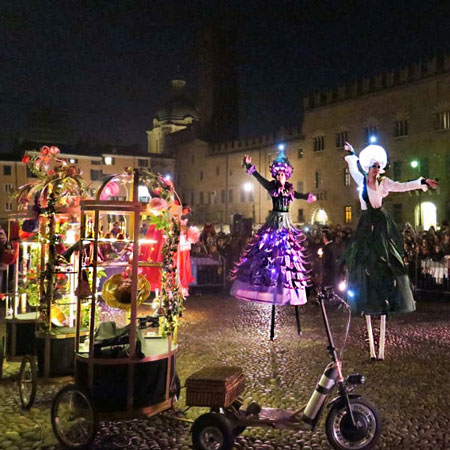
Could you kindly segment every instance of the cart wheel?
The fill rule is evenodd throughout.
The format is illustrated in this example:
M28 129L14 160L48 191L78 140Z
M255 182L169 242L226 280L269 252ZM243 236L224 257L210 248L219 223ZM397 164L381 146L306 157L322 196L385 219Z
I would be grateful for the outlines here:
M170 387L170 396L172 397L176 397L176 401L180 399L181 387L181 383L178 374L175 374Z
M212 413L207 413L198 417L195 421L192 427L192 439L194 450L231 450L233 446L235 437L233 433L231 422L222 414Z
M381 434L381 417L376 408L367 401L362 398L349 399L356 424L356 427L353 425L345 404L343 402L339 402L331 408L326 419L326 434L331 445L338 450L368 450L374 447Z
M22 408L26 410L30 408L34 403L36 395L37 389L37 371L35 359L33 356L24 356L21 363L19 375L19 391L21 404Z
M97 430L97 416L91 402L86 394L85 394L74 385L68 385L59 391L52 402L51 413L51 421L53 430L59 442L68 449L81 449L88 448L94 441Z

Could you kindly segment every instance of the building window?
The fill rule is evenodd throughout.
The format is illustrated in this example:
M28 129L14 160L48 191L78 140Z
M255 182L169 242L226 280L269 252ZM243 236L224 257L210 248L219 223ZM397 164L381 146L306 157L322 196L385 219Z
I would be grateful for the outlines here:
M208 194L208 205L211 205L212 203L212 192L209 191Z
M449 178L450 178L450 154L448 154L446 158L446 177Z
M103 161L105 165L109 166L114 165L115 161L114 157L110 156L104 156Z
M303 189L304 189L303 183L302 181L298 181L297 184L297 189L296 189L298 193L303 193Z
M4 185L4 190L5 194L11 194L13 192L14 188L12 184L8 183Z
M240 199L241 203L244 202L245 202L245 192L244 188L241 188L240 193Z
M344 220L346 224L348 224L352 222L352 207L350 206L345 206L345 218Z
M91 164L94 165L101 165L102 163L102 161L100 160L91 160Z
M204 202L204 193L202 192L200 192L199 199L199 203L202 205Z
M68 161L70 164L76 164L78 163L78 159L74 158L69 158Z
M348 167L345 167L344 170L344 185L346 186L350 186L351 182L351 177L350 172Z
M409 122L406 118L405 120L399 120L395 121L394 126L394 137L406 137L408 136L409 126Z
M303 157L303 148L299 148L298 151L297 156L298 154L298 159L302 159Z
M203 171L200 171L200 181L204 180L203 179Z
M450 129L450 111L446 111L448 112L443 112L436 114L435 119L435 129L438 130L445 130Z
M393 174L394 180L398 180L401 179L402 175L402 162L400 161L394 161L393 166Z
M11 175L12 171L12 169L10 165L4 165L3 168L3 175L7 175L5 176Z
M336 148L340 149L344 147L345 142L349 141L348 140L348 134L345 130L345 132L341 132L336 134Z
M325 147L324 144L324 136L318 136L313 138L313 151L316 152L323 151Z
M252 188L248 193L248 201L250 202L254 202L254 192Z
M192 154L191 159L191 163L194 164L195 164L195 156L196 155Z
M373 138L377 139L378 137L378 130L376 126L369 126L364 128L364 140L366 143L370 143L371 138Z
M216 175L220 175L220 166L216 166Z
M223 188L221 191L221 202L223 205L226 201L226 192Z
M5 202L5 211L9 212L12 211L13 207L12 209L12 202Z
M303 223L301 222L305 222L304 215L304 210L302 209L298 209L298 214L297 221Z
M319 172L320 171L315 171L315 187L316 189L320 188L320 187L322 183L321 176Z
M403 217L402 204L394 204L393 207L393 218L394 222L399 225L403 223Z
M149 165L149 161L146 159L138 159L138 167L148 167Z
M94 181L100 181L103 179L103 175L102 170L95 170L91 169L91 180Z
M195 193L193 190L191 193L191 205L193 206L195 203Z
M228 194L228 199L229 203L233 203L233 190L231 189L229 189Z

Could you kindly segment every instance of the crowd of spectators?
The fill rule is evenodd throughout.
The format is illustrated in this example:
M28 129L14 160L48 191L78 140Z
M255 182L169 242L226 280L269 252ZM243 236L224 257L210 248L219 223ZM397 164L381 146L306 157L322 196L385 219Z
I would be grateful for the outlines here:
M340 260L354 232L351 227L338 225L332 226L324 226L316 225L303 227L306 238L303 244L307 249L313 284L317 285L324 282L324 262L323 249L327 246L331 251L332 259L337 269L333 275L333 282L338 283L343 276ZM425 273L423 262L429 261L427 267L434 263L439 264L446 264L450 257L450 227L444 223L438 232L433 226L428 231L416 232L410 224L406 224L403 231L405 256L405 263L409 267L412 280ZM227 274L240 257L241 253L251 237L247 236L234 235L216 231L212 223L206 223L201 234L199 241L192 246L191 257L209 257L221 261Z

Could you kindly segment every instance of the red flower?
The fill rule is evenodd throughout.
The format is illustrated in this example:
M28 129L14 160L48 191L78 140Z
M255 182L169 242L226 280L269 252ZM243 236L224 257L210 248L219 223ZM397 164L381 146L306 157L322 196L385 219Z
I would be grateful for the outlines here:
M48 146L43 146L40 151L42 155L48 155L50 152L50 150Z
M5 299L5 294L0 294L0 301L4 301Z
M22 161L25 165L26 164L30 161L30 157L29 155L24 155L26 156L23 156Z
M55 171L56 170L51 169L46 173L50 176L54 176L56 174Z

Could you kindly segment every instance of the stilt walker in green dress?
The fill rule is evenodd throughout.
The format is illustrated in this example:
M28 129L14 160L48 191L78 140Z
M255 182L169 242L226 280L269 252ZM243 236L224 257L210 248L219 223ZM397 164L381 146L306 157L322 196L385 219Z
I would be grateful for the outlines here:
M361 209L361 216L359 222L344 256L344 261L347 267L347 300L354 314L365 316L369 340L370 358L384 360L385 352L386 316L392 314L411 312L415 310L415 305L406 268L403 261L403 238L396 225L382 206L382 200L391 192L405 192L418 189L426 191L430 188L434 189L439 186L436 180L422 178L404 183L393 181L382 175L387 162L387 154L381 146L371 144L362 150L358 158L350 144L346 143L344 147L349 153L345 158L352 176L358 187ZM371 319L372 315L380 317L380 332L378 358L376 352Z

